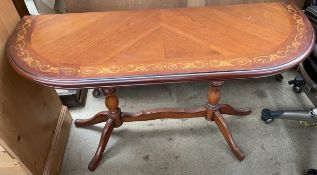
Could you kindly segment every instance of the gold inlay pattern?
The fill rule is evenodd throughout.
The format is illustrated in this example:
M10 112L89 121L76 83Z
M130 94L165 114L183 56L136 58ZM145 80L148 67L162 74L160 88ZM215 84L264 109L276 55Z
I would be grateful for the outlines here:
M265 56L259 56L252 58L235 58L223 60L201 60L197 57L197 61L187 62L181 63L177 62L150 64L135 64L118 66L114 66L108 65L96 67L81 67L77 69L69 67L57 67L53 65L46 64L42 64L38 59L31 55L29 51L26 46L25 38L32 24L32 17L25 17L22 26L22 30L17 34L15 48L17 51L17 56L30 67L34 68L42 72L63 75L93 75L106 75L104 74L110 75L115 73L124 72L149 72L165 70L191 70L198 69L207 68L211 70L218 67L234 67L238 65L245 65L264 64L276 60L287 57L291 53L295 53L298 49L303 43L306 39L306 34L308 30L306 28L302 17L292 5L282 4L286 9L292 16L297 25L297 32L292 42L283 49L278 51L273 54Z

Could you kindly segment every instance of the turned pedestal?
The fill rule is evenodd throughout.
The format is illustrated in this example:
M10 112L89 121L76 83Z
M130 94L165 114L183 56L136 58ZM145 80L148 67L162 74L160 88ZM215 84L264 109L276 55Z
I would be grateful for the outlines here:
M99 112L96 115L89 119L84 119L76 120L74 124L78 127L82 127L89 126L102 122L106 122L101 136L99 145L97 150L88 167L89 171L94 171L98 165L101 159L106 146L112 132L114 128L118 128L125 122L142 121L159 119L164 118L188 118L205 117L206 120L210 121L214 121L220 130L228 144L231 150L237 159L241 161L244 159L244 155L235 142L231 134L227 124L222 114L236 115L241 116L250 114L251 111L247 108L238 110L227 104L218 104L220 97L220 89L224 83L223 81L212 81L209 83L208 96L208 103L204 107L192 109L170 108L164 108L146 111L144 111L137 113L131 113L121 112L121 109L119 107L119 100L116 94L116 89L112 88L101 89L105 96L105 104L108 110L108 111Z

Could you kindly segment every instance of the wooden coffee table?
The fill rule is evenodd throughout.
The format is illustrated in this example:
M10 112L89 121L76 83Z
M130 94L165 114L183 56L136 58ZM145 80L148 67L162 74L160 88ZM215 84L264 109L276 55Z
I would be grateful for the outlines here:
M236 79L261 77L276 74L293 67L302 61L311 52L314 41L314 33L310 23L300 10L291 5L279 3L260 3L254 4L219 6L196 8L184 8L132 11L119 11L92 13L62 14L24 17L19 24L8 42L7 49L8 59L14 69L24 77L43 85L59 88L102 88L105 96L105 104L108 110L99 113L89 119L75 121L76 127L83 127L92 125L102 122L106 122L103 130L98 148L89 165L89 170L95 170L102 156L113 129L119 127L125 122L142 121L166 118L185 118L204 117L209 121L215 121L232 151L238 160L243 160L245 156L234 141L222 114L237 115L246 115L251 113L249 109L235 109L227 104L218 104L220 97L219 91L225 79ZM187 109L164 108L134 113L121 112L116 91L116 87L166 83L187 82L189 81L210 81L207 104L201 108Z

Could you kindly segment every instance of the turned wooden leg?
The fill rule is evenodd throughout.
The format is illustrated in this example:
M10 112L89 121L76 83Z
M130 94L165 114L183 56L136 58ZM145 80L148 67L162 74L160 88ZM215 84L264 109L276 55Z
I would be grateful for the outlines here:
M116 89L114 88L110 88L108 89L102 89L102 91L106 97L105 100L105 105L108 109L109 114L112 119L114 122L114 127L116 128L120 127L123 123L121 116L121 109L117 106L119 106L119 100L117 95L116 94Z
M166 108L144 111L137 113L121 113L121 109L119 107L119 100L116 94L116 89L112 88L101 89L105 96L105 104L109 111L99 113L90 119L84 120L76 120L75 124L79 127L87 126L106 121L106 124L103 130L100 140L98 148L95 154L88 167L90 171L94 171L97 167L101 159L102 159L103 153L106 147L113 129L121 126L125 122L144 121L148 120L152 120L164 118L193 118L205 116L206 120L210 121L214 121L220 130L232 151L239 161L244 159L244 155L235 142L231 134L226 122L220 113L234 115L245 115L250 114L250 110L246 108L238 110L229 105L225 104L219 104L220 96L220 89L224 82L222 81L213 81L209 83L208 98L208 102L206 106L201 108L188 109L174 108Z
M103 153L105 149L111 134L114 128L120 127L123 123L121 117L121 111L119 107L119 100L116 94L116 89L112 88L108 88L110 89L102 89L102 91L106 97L105 98L105 104L108 109L107 115L109 119L108 120L103 130L99 145L97 150L93 158L90 162L88 168L90 171L94 171L97 167L101 159L102 159Z
M248 115L252 112L251 111L249 108L247 108L236 109L230 105L226 104L220 104L219 107L219 112L222 114L235 115L239 116Z
M215 122L223 135L229 146L231 150L234 154L237 159L241 161L245 158L245 156L241 150L239 148L235 142L232 136L227 124L225 120L219 112L215 112L214 119Z
M108 111L103 111L98 113L92 117L88 119L79 119L75 120L75 126L78 127L84 127L89 126L100 123L105 122L109 119L109 115Z
M212 81L209 83L208 94L208 102L206 106L207 110L206 120L213 121L213 117L215 112L218 111L218 105L220 98L220 90L224 83L223 81Z
M90 171L94 171L97 167L101 159L107 144L110 137L112 133L114 127L114 123L112 119L110 118L106 123L106 124L103 130L100 140L97 150L93 158L90 162L88 168Z
M220 90L222 86L225 83L222 81L213 81L209 83L208 96L208 103L206 106L207 112L206 119L210 121L214 121L220 130L232 151L239 161L243 160L245 156L244 155L235 142L228 127L226 122L222 116L220 112L237 115L246 115L250 113L250 110L244 110L240 111L235 109L229 105L222 105L218 104L220 99Z

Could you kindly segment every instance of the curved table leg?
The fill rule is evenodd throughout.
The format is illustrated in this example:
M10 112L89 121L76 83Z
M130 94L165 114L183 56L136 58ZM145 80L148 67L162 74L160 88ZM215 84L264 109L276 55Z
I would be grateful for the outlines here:
M94 171L97 167L101 159L107 144L110 137L112 133L114 126L114 121L110 118L106 123L106 124L103 130L100 140L97 150L93 158L90 162L88 168L90 171Z
M109 111L100 112L93 117L89 119L83 120L75 120L75 126L80 127L88 126L102 122L106 122L100 140L99 144L94 156L90 162L88 168L90 171L94 171L97 167L101 159L114 128L118 128L125 122L144 121L148 120L152 120L164 118L188 118L205 117L206 120L215 122L228 144L231 150L237 159L241 161L246 157L244 155L235 142L231 134L226 122L222 116L222 114L237 115L247 115L252 112L248 109L236 109L231 106L227 104L219 104L220 96L220 89L224 82L220 80L216 80L209 83L208 96L208 102L205 107L191 109L171 108L165 108L143 111L136 113L131 113L121 112L121 109L117 106L119 106L119 100L116 94L116 88L106 88L102 89L102 91L106 97L105 100L105 104Z
M105 122L109 119L109 115L108 111L103 111L98 113L92 117L88 119L79 119L75 120L75 126L78 127L84 127L89 126L100 123Z
M220 113L218 111L214 113L214 120L224 137L228 144L231 150L234 154L237 159L241 161L245 158L245 156L244 154L239 148L235 142L233 138L226 122Z
M224 104L220 104L219 107L219 112L222 114L235 115L239 116L248 115L252 112L251 111L249 108L243 108L237 109L231 106L232 105Z

